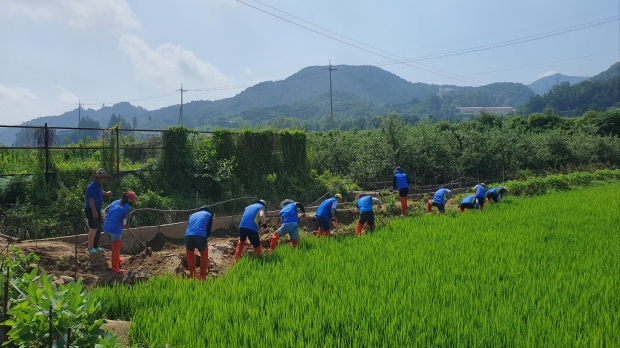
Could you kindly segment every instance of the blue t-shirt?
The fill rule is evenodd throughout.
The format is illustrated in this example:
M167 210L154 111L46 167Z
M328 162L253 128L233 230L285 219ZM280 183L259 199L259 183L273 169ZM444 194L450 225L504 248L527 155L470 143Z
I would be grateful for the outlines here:
M115 234L122 234L124 225L123 221L131 207L128 203L122 204L120 200L116 200L110 204L106 210L106 217L103 228L106 233Z
M478 197L485 198L487 190L481 185L476 185L475 188L476 189L475 193L476 197Z
M211 223L212 219L212 214L206 211L202 210L197 212L190 215L186 231L185 236L193 235L208 238L210 231L209 227Z
M240 228L245 228L253 231L258 232L260 219L259 214L263 207L265 206L259 203L255 203L247 207L246 207L240 223Z
M487 191L488 193L497 194L499 193L499 190L500 192L502 188L493 188Z
M394 176L397 188L400 190L404 188L408 188L409 186L408 182L408 178L406 174L402 172L398 172L394 174Z
M96 211L100 212L103 204L103 190L101 185L95 180L89 184L87 188L85 198L85 208L90 209L89 198L93 198L94 200Z
M373 211L372 204L372 197L370 196L364 196L359 199L356 204L360 212L361 213L369 211Z
M336 196L326 200L321 203L317 209L316 214L316 216L319 216L328 219L332 218L331 217L331 212L332 208L337 201L337 200Z
M445 195L450 192L449 190L445 188L442 188L435 192L432 202L440 204L445 204Z
M279 214L281 216L283 224L288 223L299 223L299 220L297 207L295 202L291 202L284 205Z
M473 195L463 198L463 200L461 202L461 204L465 203L466 204L475 204L475 199L477 198Z

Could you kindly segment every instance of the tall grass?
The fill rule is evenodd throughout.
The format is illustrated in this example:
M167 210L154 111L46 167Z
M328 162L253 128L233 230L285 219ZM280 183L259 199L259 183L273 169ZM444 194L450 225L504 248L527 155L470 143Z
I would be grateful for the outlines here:
M99 290L97 296L112 303L112 317L132 320L130 335L134 341L154 346L196 347L205 345L239 347L278 346L340 347L399 346L611 347L620 343L620 214L620 184L614 184L526 199L507 199L500 204L488 205L483 212L471 211L455 217L432 215L395 221L371 234L358 238L325 239L305 238L297 251L282 245L272 256L261 259L244 258L222 278L202 283L163 276L130 288L121 286Z

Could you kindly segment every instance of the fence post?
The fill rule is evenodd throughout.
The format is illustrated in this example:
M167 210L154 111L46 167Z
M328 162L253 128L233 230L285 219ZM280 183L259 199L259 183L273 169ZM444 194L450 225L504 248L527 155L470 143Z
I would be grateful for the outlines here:
M46 183L49 183L49 136L48 131L49 133L48 125L49 124L45 123L44 128L44 133L45 131L44 138L45 159L45 177Z
M71 333L72 329L70 328L68 328L67 339L66 343L66 347L69 348L71 347Z
M49 346L50 348L53 347L53 335L52 337L53 329L53 321L52 316L53 314L52 309L52 305L50 305L49 308Z
M116 165L117 179L120 179L120 138L119 131L120 127L118 125L115 129L116 133Z
M8 319L8 314L7 316L8 308L8 296L9 282L10 270L7 266L7 270L4 289L3 306L3 321L9 320ZM1 342L0 343L4 343L6 341L6 337L9 330L8 331L8 326L3 326L2 329L2 334L0 338Z

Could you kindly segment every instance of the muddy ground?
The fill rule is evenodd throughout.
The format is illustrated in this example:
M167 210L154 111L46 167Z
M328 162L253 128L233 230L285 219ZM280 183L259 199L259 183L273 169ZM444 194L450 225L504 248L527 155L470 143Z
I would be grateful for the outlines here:
M146 245L153 251L149 254L133 237L124 239L121 254L122 262L120 266L128 271L123 274L112 273L110 264L111 252L105 245L103 253L89 254L85 245L78 245L76 262L76 251L75 244L57 241L25 241L21 243L16 243L15 247L21 248L26 253L33 252L39 256L39 269L47 274L54 274L58 279L62 276L68 276L83 282L85 288L90 288L120 283L131 285L138 281L147 280L155 275L167 273L182 276L188 276L187 263L185 252L184 240L171 239L160 233ZM208 242L210 266L209 277L217 277L223 274L232 264L239 232L232 229L214 231ZM280 218L271 218L267 220L271 232L261 234L261 243L264 251L268 248L273 231L280 225ZM315 233L318 227L312 215L300 221L300 229L306 233ZM339 210L338 215L339 222L343 224L350 224L358 217L354 210ZM249 245L244 249L244 254L252 254L253 248ZM200 255L196 251L196 264L200 265ZM284 242L289 238L285 237Z
M85 289L119 283L131 285L138 281L147 280L156 275L165 273L182 276L188 276L187 263L185 252L184 240L171 239L160 233L146 245L153 251L149 253L135 238L125 238L121 249L122 267L128 271L123 274L112 274L110 264L111 252L107 246L102 253L89 254L85 245L77 245L77 264L75 260L76 251L75 244L49 240L43 241L25 241L14 245L26 252L33 252L40 257L39 269L47 274L53 274L58 278L68 276L83 282ZM209 277L220 277L232 265L238 236L237 229L233 227L229 230L214 230L208 242L209 254ZM346 227L337 229L335 235L353 233L354 229L351 224L357 220L358 213L351 209L342 209L337 212L338 223ZM268 248L273 231L280 226L280 217L268 218L269 233L261 233L261 242L264 252ZM316 234L318 226L311 213L308 217L300 221L301 233ZM409 202L410 211L413 215L426 212L426 203L419 200ZM389 215L400 215L400 203L390 207L383 207L383 210L390 210ZM456 204L451 199L445 207L450 210L457 210ZM249 245L244 249L244 254L252 254L253 248ZM196 251L196 265L200 265L200 255ZM288 237L283 237L283 243L287 241Z

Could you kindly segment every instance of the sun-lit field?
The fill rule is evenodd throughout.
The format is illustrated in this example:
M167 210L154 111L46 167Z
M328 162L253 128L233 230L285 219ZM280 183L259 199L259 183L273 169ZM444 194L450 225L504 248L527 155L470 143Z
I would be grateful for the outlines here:
M370 235L332 239L304 238L298 250L281 245L272 256L259 259L247 256L222 278L201 282L163 277L131 287L122 286L99 290L94 294L113 306L108 317L129 319L132 323L130 334L133 342L156 346L186 347L217 346L245 347L324 346L359 347L379 346L394 347L414 346L565 347L613 347L620 341L620 184L613 184L524 199L508 199L500 204L488 205L483 212L472 211L454 216L428 215L394 221Z

